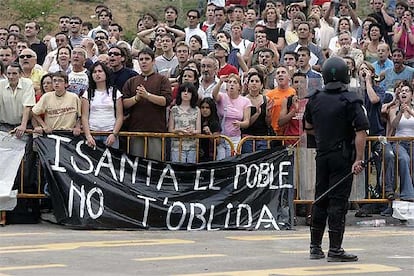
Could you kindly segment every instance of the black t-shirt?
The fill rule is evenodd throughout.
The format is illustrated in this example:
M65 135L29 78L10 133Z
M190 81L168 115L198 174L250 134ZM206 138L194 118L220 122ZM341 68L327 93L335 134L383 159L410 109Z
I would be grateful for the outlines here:
M265 31L267 36L267 39L277 44L279 37L285 38L285 30L281 28L276 28L274 29L266 27Z
M199 156L199 162L204 162L211 161L213 160L214 152L214 143L213 139L200 139L199 142L199 147L200 151ZM206 126L210 127L210 132L213 133L220 132L221 130L220 124L218 120L203 120L202 123L202 129ZM206 134L203 130L201 134ZM219 145L217 141L216 146Z
M247 128L245 129L241 129L241 133L244 134L259 136L264 136L268 135L268 126L266 122L266 102L264 101L260 107L261 108L261 112L259 116L254 123ZM251 106L250 108L251 112L251 116L252 116L257 113L257 109L255 106Z
M30 47L35 53L36 51L37 57L37 64L42 65L44 62L45 58L47 54L47 47L44 43L40 41L39 43L34 43L30 45Z

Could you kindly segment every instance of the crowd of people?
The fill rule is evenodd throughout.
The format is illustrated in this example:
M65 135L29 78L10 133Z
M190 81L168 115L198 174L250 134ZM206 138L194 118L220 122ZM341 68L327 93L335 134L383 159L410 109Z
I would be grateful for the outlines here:
M41 26L35 21L0 27L0 130L14 132L17 137L26 137L25 130L32 127L36 133L49 133L55 130L72 130L74 135L84 134L89 146L95 146L100 141L111 147L125 149L125 141L118 136L121 131L162 133L170 132L187 136L195 134L223 134L229 137L235 148L244 136L291 135L303 137L302 120L308 96L324 86L321 70L325 60L332 56L342 57L348 65L349 89L357 92L363 101L370 124L369 135L407 137L414 135L413 83L414 67L414 1L408 0L369 0L369 16L362 18L357 15L358 4L357 0L315 0L311 1L271 0L208 0L199 2L199 7L185 11L185 26L177 26L178 10L175 6L166 6L163 14L144 13L136 22L137 36L131 41L123 40L123 29L107 5L100 4L95 7L98 25L83 21L79 16L59 16L58 32L39 37ZM395 198L396 174L400 177L400 199L414 200L410 141L386 144L385 159L385 197L391 200ZM231 155L229 143L219 142L215 153L210 141L201 141L199 152L194 139L170 141L168 157L173 161L192 162L226 158ZM142 137L132 137L129 147L132 154L160 160L162 155L162 141L158 138L150 138L146 146ZM242 153L267 148L267 142L243 143ZM377 166L377 193L381 194L382 173L379 159ZM109 135L92 136L93 131L107 131Z

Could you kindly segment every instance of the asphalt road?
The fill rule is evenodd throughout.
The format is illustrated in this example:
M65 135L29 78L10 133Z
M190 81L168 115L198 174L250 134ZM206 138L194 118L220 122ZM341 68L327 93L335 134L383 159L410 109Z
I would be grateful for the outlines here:
M0 276L9 275L131 275L232 275L349 275L414 275L414 228L400 225L389 225L377 228L369 227L347 226L344 242L345 249L358 255L360 260L354 263L329 263L325 260L308 260L309 228L301 225L290 231L208 231L197 232L179 231L175 232L163 231L87 231L73 230L45 222L36 225L10 225L0 229ZM325 252L327 248L327 234L324 240Z

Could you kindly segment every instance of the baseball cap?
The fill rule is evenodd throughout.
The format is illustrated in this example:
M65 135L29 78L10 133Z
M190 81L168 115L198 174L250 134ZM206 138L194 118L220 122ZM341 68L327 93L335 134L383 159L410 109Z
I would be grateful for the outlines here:
M230 51L229 45L227 43L223 42L218 42L214 44L214 48L216 49L218 47L222 48L222 49L226 50L227 53L231 52Z

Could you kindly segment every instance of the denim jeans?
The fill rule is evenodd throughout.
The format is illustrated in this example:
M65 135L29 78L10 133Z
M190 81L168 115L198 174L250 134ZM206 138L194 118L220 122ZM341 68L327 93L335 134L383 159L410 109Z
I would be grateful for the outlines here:
M227 140L220 142L217 147L217 160L221 160L231 156L231 148ZM235 136L237 137L229 137L234 146L234 149L236 152L238 144L240 142L241 138L240 136Z
M172 150L171 153L171 160L172 162L191 163L196 163L196 151L194 150L183 150L180 152L177 150ZM180 161L180 157L181 155L181 159Z
M394 152L398 152L398 166L400 177L400 199L406 200L409 199L414 199L414 192L413 181L412 177L410 173L413 166L413 161L410 157L410 143L406 141L401 141L403 142L393 144Z
M244 142L242 146L242 153L249 153L256 151L264 150L268 148L267 145L267 141L263 140L256 140L255 143L255 150L253 151L253 141L251 140L247 140L249 141Z
M108 136L104 135L99 135L101 136L94 136L95 141L99 141L105 144L106 146L106 141ZM111 147L115 149L119 149L119 138L117 137L115 141L112 145Z
M388 142L385 146L384 150L385 166L385 192L388 193L393 193L395 190L395 155L392 144Z

